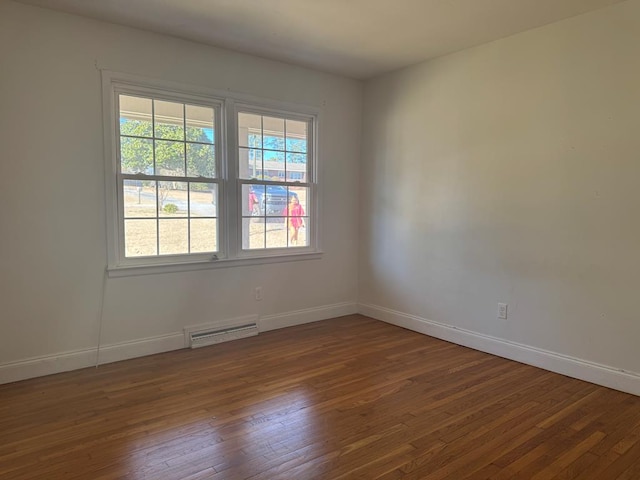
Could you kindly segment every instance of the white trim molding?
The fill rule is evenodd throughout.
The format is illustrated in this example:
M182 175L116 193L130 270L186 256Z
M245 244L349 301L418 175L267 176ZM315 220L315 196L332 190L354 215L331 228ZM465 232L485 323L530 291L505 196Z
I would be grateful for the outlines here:
M34 357L19 361L11 362L0 365L0 384L4 384L37 377L80 369L114 362L179 349L184 347L183 333L178 333L147 338L126 342L101 346L98 353L97 348L69 351L47 356Z
M37 377L70 371L149 355L171 351L185 348L185 339L184 332L177 332L168 334L101 346L98 353L97 347L64 352L46 356L35 357L8 363L0 364L0 384L4 384ZM345 302L264 316L258 319L259 332L278 329L357 313L357 302ZM230 320L219 322L226 325Z
M358 313L358 305L354 302L344 302L335 304L287 312L279 314L262 316L259 321L259 326L260 332L272 330L324 320L349 315Z
M409 314L375 305L359 303L358 313L378 320L443 340L491 354L599 385L635 395L640 396L640 374L623 370L577 358L510 341L447 325Z
M102 346L99 351L98 363L101 365L139 357L176 350L184 348L184 334L181 332L164 335L151 337L137 340Z
M96 359L96 348L89 349L69 351L53 355L34 357L18 361L11 362L0 365L0 384L10 383L37 377L79 369L95 365Z
M322 108L210 89L101 69L103 111L104 163L105 180L108 276L115 277L154 274L290 261L318 259L322 257L321 242L321 209L318 142ZM216 221L218 234L216 251L197 253L188 250L175 255L162 254L159 242L153 250L142 256L126 256L125 222L138 217L126 217L123 209L126 181L141 181L157 183L170 180L185 183L206 183L215 185L216 210L205 217ZM157 160L154 152L152 169L139 167L146 171L134 172L121 169L121 138L135 138L150 142L158 140L154 129L152 136L127 135L120 131L120 96L140 97L147 100L176 102L182 106L183 112L179 118L186 130L187 126L186 108L192 105L210 109L213 115L212 129L215 124L215 141L199 142L214 147L215 173L211 171L205 176L194 176L197 172L188 173L183 154L183 168L173 176L155 169ZM248 147L238 145L238 119L240 113L252 113L262 116L272 115L283 120L293 120L306 123L306 162L304 182L284 178L260 179L240 173L240 150ZM305 220L308 233L308 245L258 248L245 248L243 241L244 220L242 187L246 185L305 188L308 193ZM185 148L194 143L184 136L173 141ZM160 221L161 213L156 205L154 216L144 218ZM154 110L140 114L150 116L153 126L156 121ZM285 148L281 151L283 160L286 155L296 153ZM264 212L256 217L267 221L268 213ZM156 225L156 242L160 231ZM261 151L267 147L254 147ZM286 172L286 161L282 173Z

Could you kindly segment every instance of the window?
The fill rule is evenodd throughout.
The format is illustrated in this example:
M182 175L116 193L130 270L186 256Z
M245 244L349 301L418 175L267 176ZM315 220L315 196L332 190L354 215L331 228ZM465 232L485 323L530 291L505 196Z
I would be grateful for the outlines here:
M250 251L272 249L308 247L310 243L310 212L313 184L308 181L311 177L311 144L312 120L308 118L269 114L242 109L238 113L238 137L239 179L242 191L243 205L242 230L242 249Z
M219 180L217 176L215 131L216 117L220 117L216 107L164 100L154 97L119 93L116 97L119 115L117 178L119 204L122 205L124 258L170 255L180 255L200 253L216 253L218 249L218 228Z
M105 125L109 229L109 270L148 273L147 269L169 270L272 261L304 258L319 254L317 236L317 196L315 144L317 123L315 111L262 100L231 97L227 94L199 90L193 91L177 86L104 72Z

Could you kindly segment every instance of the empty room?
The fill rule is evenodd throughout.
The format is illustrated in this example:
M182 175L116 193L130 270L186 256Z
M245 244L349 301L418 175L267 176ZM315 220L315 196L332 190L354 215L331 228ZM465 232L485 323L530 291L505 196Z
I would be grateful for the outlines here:
M305 480L317 479L640 480L640 133L640 0L0 0L0 479Z

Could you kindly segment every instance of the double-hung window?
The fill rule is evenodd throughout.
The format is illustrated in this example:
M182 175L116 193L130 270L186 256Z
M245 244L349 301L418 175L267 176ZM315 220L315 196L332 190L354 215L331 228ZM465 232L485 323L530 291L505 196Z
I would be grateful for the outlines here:
M242 199L242 248L246 251L262 251L270 249L308 248L313 235L313 226L310 220L313 197L312 166L313 124L311 118L263 111L246 106L240 106L237 110L238 150L238 173Z
M122 227L122 251L124 258L130 258L214 254L219 250L219 226L220 184L215 125L220 123L220 108L214 104L179 101L156 95L148 96L135 92L118 92L117 99L118 113L118 164L117 179L118 197Z
M303 258L318 255L318 231L316 157L317 113L312 109L232 96L225 93L186 89L182 87L106 72L103 75L107 176L109 268L113 272L148 273L157 270L173 270Z

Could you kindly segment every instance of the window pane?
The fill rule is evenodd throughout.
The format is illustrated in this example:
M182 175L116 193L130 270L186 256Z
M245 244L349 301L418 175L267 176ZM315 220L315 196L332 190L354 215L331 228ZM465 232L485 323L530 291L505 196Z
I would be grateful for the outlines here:
M302 187L289 187L289 203L286 209L288 237L288 246L292 247L299 246L308 246L308 217L307 202L309 189Z
M265 217L257 217L255 218L243 218L242 223L243 224L242 231L242 246L244 250L255 249L263 249L265 246Z
M292 248L295 247L300 247L309 246L309 217L296 217L294 218L290 218L288 222L288 246ZM299 226L295 227L297 221Z
M144 137L153 137L152 112L152 99L123 95L119 95L119 101L120 117L119 121L120 125L120 134L125 135Z
M187 151L187 176L197 177L199 176L211 178L215 178L216 169L215 168L215 149L214 145L210 145L187 143L186 147Z
M185 176L185 167L184 154L185 144L180 142L160 140L156 140L155 143L156 175Z
M266 248L283 248L287 247L287 225L285 217L278 217L276 218L268 218L266 225Z
M157 254L157 224L155 219L149 220L124 220L125 247L125 257L149 256Z
M242 244L244 249L301 247L309 245L308 224L309 219L307 208L310 189L306 187L287 187L280 185L242 185L242 215L243 237Z
M272 150L285 151L284 130L285 123L283 118L265 117L263 119L263 148Z
M264 178L265 180L284 181L285 177L285 156L284 152L268 151L264 151L263 156L264 161L263 164Z
M188 253L188 219L161 219L159 222L159 239L160 255L173 254L183 254Z
M307 122L290 120L286 120L286 150L294 152L307 152Z
M217 219L192 219L190 222L190 239L191 253L213 252L217 252Z
M242 216L264 216L265 196L265 186L261 185L242 185Z
M206 183L190 183L190 217L217 217L218 189L216 184Z
M120 143L121 149L120 155L121 163L121 173L135 173L153 174L153 140L139 138L121 137Z
M301 216L309 216L309 205L308 201L310 197L309 188L307 187L296 187L292 186L288 187L289 195L289 206L288 210L294 209L298 212L302 209L302 213L298 214ZM300 207L295 207L297 201ZM292 215L289 212L288 215Z
M209 107L205 107L186 105L186 140L196 142L211 143L215 143L214 128L214 109Z
M187 182L158 182L159 217L186 217L188 213L187 186Z
M244 113L238 113L238 145L243 147L262 148L262 118L260 115Z
M124 217L156 217L157 213L156 181L128 180L124 180L123 186L124 202Z
M298 181L302 182L306 181L307 161L307 155L302 153L286 153L286 163L287 181Z
M155 121L154 128L155 137L158 138L180 140L184 140L184 104L157 100L154 100L154 117Z
M264 210L267 216L286 216L287 198L287 188L279 185L266 185L266 194L264 204Z
M262 150L255 149L239 148L239 177L242 179L252 179L263 180L263 173Z

